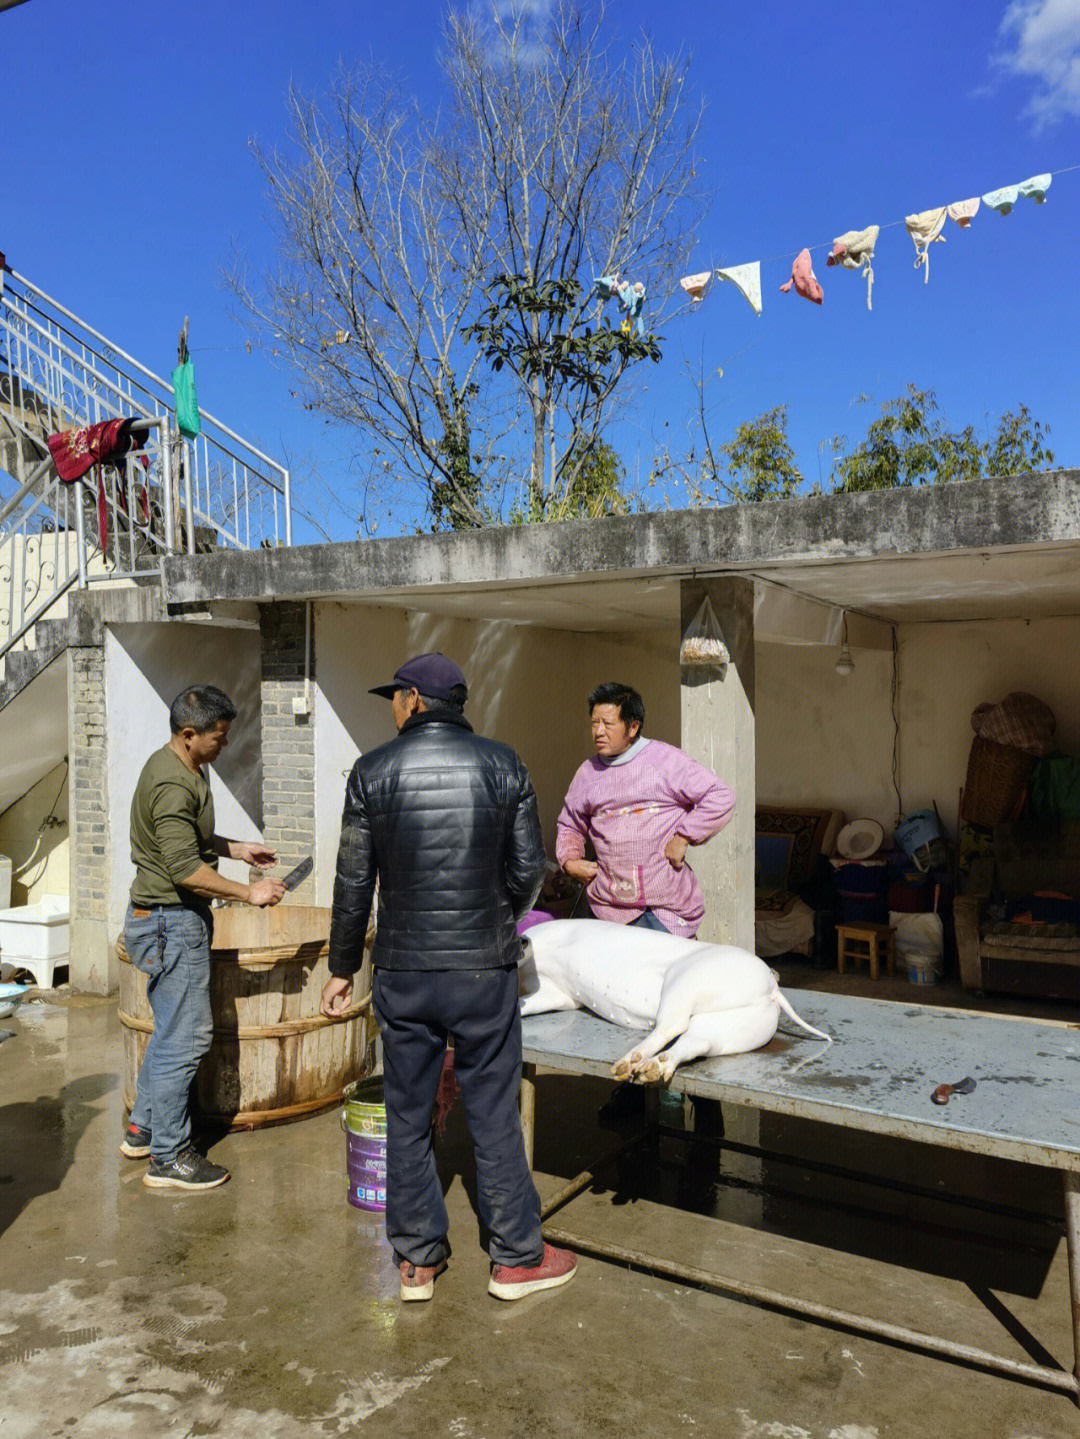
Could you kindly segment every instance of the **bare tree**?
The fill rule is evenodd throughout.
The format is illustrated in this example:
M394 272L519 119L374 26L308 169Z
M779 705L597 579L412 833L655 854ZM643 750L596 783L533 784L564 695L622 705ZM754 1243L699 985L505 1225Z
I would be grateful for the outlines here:
M614 54L577 12L563 8L538 32L522 10L495 4L487 21L471 10L447 18L441 61L446 95L439 111L424 110L373 64L340 74L324 102L289 92L291 143L287 152L254 150L268 185L279 258L276 268L250 283L239 265L230 279L249 317L296 370L305 406L353 429L387 486L418 482L436 525L483 525L502 516L506 485L528 478L553 492L573 485L578 463L629 392L625 361L608 365L598 386L560 386L551 368L493 370L479 346L461 333L485 305L485 288L507 275L532 285L577 279L582 294L571 315L531 314L532 338L539 347L602 323L591 280L617 271L646 287L648 328L654 332L680 293L677 283L702 206L693 161L702 112L687 100L687 60L659 58L647 38Z

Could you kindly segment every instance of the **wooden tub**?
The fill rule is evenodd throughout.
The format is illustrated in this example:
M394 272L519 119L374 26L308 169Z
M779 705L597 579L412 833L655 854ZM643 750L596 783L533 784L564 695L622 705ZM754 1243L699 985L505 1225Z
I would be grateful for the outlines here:
M261 910L243 906L215 909L211 954L211 1003L214 1025L213 1046L200 1064L195 1083L195 1105L201 1114L236 1131L302 1118L339 1103L346 1085L368 1073L370 1043L369 1025L370 951L356 980L353 1005L338 1020L330 1021L317 1013L321 991L329 975L327 964L330 910L316 907L281 905ZM153 1028L145 975L129 962L121 933L116 946L120 963L119 1016L123 1029L123 1102L130 1110L135 1098L137 1077Z

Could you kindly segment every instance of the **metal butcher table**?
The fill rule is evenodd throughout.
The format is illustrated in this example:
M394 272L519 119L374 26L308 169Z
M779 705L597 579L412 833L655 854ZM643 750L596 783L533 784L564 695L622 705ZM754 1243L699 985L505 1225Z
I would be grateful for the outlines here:
M1073 1373L1017 1361L930 1334L897 1326L607 1244L592 1243L548 1226L546 1236L574 1247L870 1334L1063 1390L1080 1400L1080 1027L821 993L799 992L786 995L807 1022L836 1036L830 1047L803 1033L783 1015L777 1036L766 1050L691 1063L677 1070L676 1088L687 1094L1057 1170L1062 1174L1074 1350ZM530 1167L535 1150L535 1067L610 1078L610 1066L645 1033L623 1029L581 1011L534 1016L523 1020L522 1121ZM978 1082L973 1094L952 1098L946 1106L933 1105L930 1095L943 1082L955 1083L969 1074ZM591 1172L577 1176L544 1206L544 1220L593 1181Z

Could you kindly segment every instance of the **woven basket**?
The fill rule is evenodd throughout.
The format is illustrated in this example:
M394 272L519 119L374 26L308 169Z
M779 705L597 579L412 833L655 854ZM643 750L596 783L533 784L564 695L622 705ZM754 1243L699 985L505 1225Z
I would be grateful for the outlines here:
M972 823L990 826L1012 818L1018 801L1029 780L1035 762L1034 757L1018 749L978 737L972 741L963 796L962 818Z

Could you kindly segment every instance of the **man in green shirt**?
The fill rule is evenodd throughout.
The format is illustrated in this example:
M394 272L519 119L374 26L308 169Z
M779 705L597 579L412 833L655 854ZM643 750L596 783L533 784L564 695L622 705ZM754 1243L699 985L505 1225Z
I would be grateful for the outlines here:
M213 1029L210 995L211 900L219 897L262 907L276 904L285 892L281 880L265 879L244 885L218 874L218 857L239 860L259 869L274 865L277 854L263 844L229 840L215 834L213 798L202 767L215 761L224 747L237 708L221 690L206 684L185 688L170 707L170 742L151 756L140 774L131 805L131 854L137 869L124 926L125 947L132 963L148 976L148 996L155 1024L138 1079L136 1098L120 1149L127 1158L151 1157L143 1182L147 1187L195 1190L214 1188L228 1180L230 1172L203 1157L191 1144L190 1089L200 1061L211 1045Z

